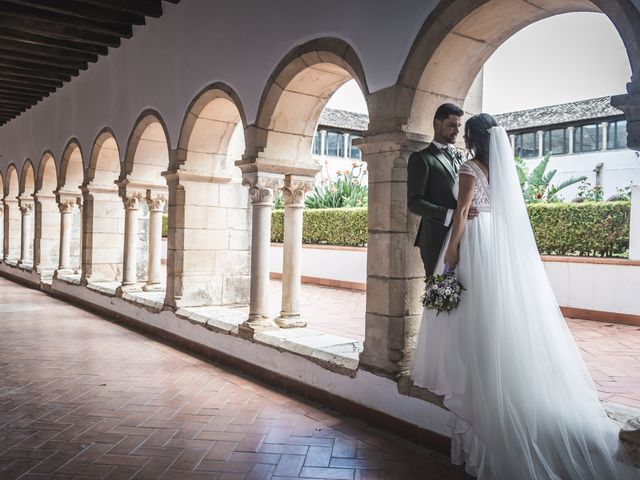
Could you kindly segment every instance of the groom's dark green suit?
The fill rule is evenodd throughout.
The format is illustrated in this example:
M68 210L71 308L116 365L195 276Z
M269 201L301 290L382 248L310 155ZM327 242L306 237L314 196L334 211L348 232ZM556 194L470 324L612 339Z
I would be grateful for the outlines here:
M452 192L457 174L459 163L455 157L439 149L435 144L431 143L428 147L410 155L407 167L407 196L408 210L422 217L416 237L414 246L419 246L427 277L432 275L449 227L445 225L447 210L456 208L457 204Z

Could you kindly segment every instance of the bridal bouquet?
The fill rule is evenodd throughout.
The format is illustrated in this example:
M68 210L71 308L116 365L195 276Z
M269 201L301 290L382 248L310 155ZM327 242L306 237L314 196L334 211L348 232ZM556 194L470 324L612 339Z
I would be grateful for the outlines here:
M443 311L449 312L457 307L460 301L462 291L465 290L463 286L456 278L453 271L446 268L443 274L432 276L425 279L426 286L425 291L422 297L422 303L425 308L436 310L438 314Z

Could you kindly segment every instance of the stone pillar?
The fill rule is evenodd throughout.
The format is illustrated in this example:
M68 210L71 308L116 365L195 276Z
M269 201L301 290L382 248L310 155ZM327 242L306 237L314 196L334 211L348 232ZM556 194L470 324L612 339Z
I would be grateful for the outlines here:
M623 111L627 121L627 148L634 150L640 150L640 76L636 72L632 78L632 82L627 83L627 94L613 96L611 99L611 105Z
M418 248L413 245L419 221L418 217L407 210L407 162L410 154L427 147L429 138L424 135L393 131L389 133L371 134L355 141L363 154L363 160L367 162L369 174L367 284L364 351L360 354L360 367L377 374L395 378L408 372L412 361L422 314L420 298L424 290L424 271Z
M633 260L640 260L640 186L638 185L632 187L631 209L630 230L630 239L629 258Z
M121 277L122 263L122 252L124 224L124 212L122 206L122 200L118 195L118 189L113 185L91 185L82 187L82 214L81 265L82 273L81 284L85 286L89 283L118 281Z
M574 133L575 127L571 126L567 128L568 142L568 154L573 154L574 152Z
M510 142L512 151L515 152L515 136L514 134L510 134L509 137Z
M138 290L137 279L137 253L138 231L138 216L140 204L140 198L138 194L129 194L122 197L125 210L124 242L123 259L123 268L122 289L131 290Z
M33 204L20 201L21 223L21 250L19 264L24 265L32 262L30 247L33 241L32 230L32 220Z
M161 264L162 242L162 220L166 202L166 196L153 194L148 190L146 200L149 211L149 244L148 257L147 280L146 284L143 288L144 291L162 290L162 273Z
M600 150L605 151L607 150L608 134L608 122L602 122L600 126L602 134L601 135L601 146Z
M343 158L345 158L345 159L349 157L349 151L348 153L349 147L349 134L347 133L343 133Z
M254 330L267 327L276 327L275 323L269 318L269 258L271 227L271 215L274 197L273 191L283 186L283 175L270 173L257 172L243 173L243 185L249 186L249 193L253 209L252 214L250 297L249 319L240 327L240 334L246 337L252 337Z
M326 137L327 131L325 130L321 130L320 133L320 156L324 156L325 155L326 143Z
M544 131L537 131L538 151L539 156L544 156L545 152L544 151L544 140L543 142L544 136Z
M75 274L81 273L82 263L82 257L84 237L84 230L85 226L83 220L83 200L81 195L76 198L76 203L80 219L79 226L79 258L76 264L76 267L74 271ZM75 256L72 250L71 257Z
M60 213L60 233L59 256L59 260L58 271L64 270L68 271L72 269L70 257L71 257L71 246L72 224L72 215L75 208L76 202L68 200L59 203L58 205Z
M304 201L306 193L311 189L315 179L307 177L287 174L283 190L284 202L284 233L282 283L282 303L280 316L274 322L282 328L305 327L306 323L301 316L299 305L301 277L301 263Z
M34 268L42 278L50 278L58 267L59 263L60 223L61 219L57 202L53 192L49 193L41 190L34 195L35 222L34 243L33 260Z
M21 215L17 198L11 198L5 197L4 202L4 228L3 261L14 264L20 259L21 228Z

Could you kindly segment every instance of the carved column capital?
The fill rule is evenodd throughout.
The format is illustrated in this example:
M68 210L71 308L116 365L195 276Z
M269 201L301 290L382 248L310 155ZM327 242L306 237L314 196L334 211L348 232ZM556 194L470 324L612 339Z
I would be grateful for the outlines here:
M624 112L627 120L627 147L634 150L640 150L640 80L636 80L627 84L627 94L611 96L611 105Z
M145 198L149 211L158 211L163 212L167 201L167 196L162 194L154 194L148 191Z
M285 206L303 207L306 194L312 189L315 182L314 178L305 176L287 175L284 182L283 192L284 202Z
M139 209L140 205L140 200L145 197L139 192L135 192L127 195L122 196L123 203L125 209L130 210L135 210Z
M274 196L274 190L282 188L284 184L284 176L280 174L267 173L261 172L252 172L243 174L242 185L249 187L249 193L252 204L257 205L266 205L270 206L273 204Z
M59 211L64 214L67 213L71 213L77 205L76 201L70 200L66 200L59 203L58 204Z
M22 215L30 215L32 212L33 208L33 204L27 203L21 203L19 207L20 211Z

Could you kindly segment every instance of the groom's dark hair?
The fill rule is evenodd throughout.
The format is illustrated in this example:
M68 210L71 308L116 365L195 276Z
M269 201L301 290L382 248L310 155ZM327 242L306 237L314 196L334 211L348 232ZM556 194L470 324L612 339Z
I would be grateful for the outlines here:
M464 115L464 111L456 105L452 103L445 103L440 105L436 111L434 116L434 120L439 120L441 121L447 119L451 115L461 117Z

